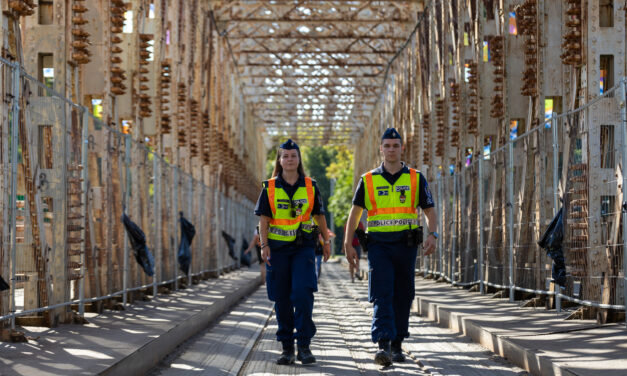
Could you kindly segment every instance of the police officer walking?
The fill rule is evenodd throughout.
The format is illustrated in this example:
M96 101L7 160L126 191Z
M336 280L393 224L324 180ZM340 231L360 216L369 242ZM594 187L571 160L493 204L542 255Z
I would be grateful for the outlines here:
M353 235L363 210L367 209L367 249L370 274L369 293L369 301L375 305L371 330L372 341L379 344L374 363L388 367L393 362L403 362L405 358L401 346L404 339L408 337L410 307L415 295L415 268L418 246L422 241L422 231L418 227L418 206L423 210L427 218L429 233L423 244L424 255L429 255L435 250L437 236L437 215L427 182L420 172L404 164L400 159L403 146L399 133L393 128L388 128L382 136L380 147L384 162L377 168L362 175L353 199L353 204L348 219L344 245L348 262L357 266L357 255L352 245Z
M306 365L316 361L309 347L316 330L312 317L314 294L317 290L314 250L318 235L317 225L324 240L323 248L324 262L330 257L330 243L322 200L315 181L305 175L299 148L295 142L289 140L279 146L272 179L263 182L263 187L255 209L255 214L260 216L260 232L262 257L266 263L266 281L268 298L275 303L276 318L278 323L277 340L282 343L282 354L277 360L277 364L293 364L295 360L294 340L296 339L298 351L297 359Z

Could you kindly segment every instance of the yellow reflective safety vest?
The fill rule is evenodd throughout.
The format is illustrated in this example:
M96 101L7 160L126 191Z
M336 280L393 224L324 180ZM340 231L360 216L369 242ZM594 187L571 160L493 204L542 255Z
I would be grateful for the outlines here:
M362 176L366 193L365 196L365 205L368 212L367 221L367 228L368 232L395 232L412 229L418 227L418 213L416 207L418 201L419 183L419 172L413 168L409 168L409 173L403 173L392 186L381 174L375 174L371 171Z
M314 204L315 190L311 178L305 176L305 187L299 187L295 193L291 200L283 188L276 187L276 178L271 179L263 183L267 189L268 197L272 214L268 237L270 239L290 242L295 240L299 224L304 232L308 233L312 233L312 221L311 214Z

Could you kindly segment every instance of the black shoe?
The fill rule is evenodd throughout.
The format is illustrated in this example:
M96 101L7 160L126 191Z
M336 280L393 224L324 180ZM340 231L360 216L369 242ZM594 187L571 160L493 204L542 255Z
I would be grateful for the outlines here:
M295 359L294 348L293 346L289 347L284 347L280 357L277 359L276 363L280 365L288 365L293 364L295 363Z
M391 344L391 353L392 361L395 362L404 362L405 360L406 359L401 347L402 343L402 341L393 341Z
M298 346L298 352L297 359L303 364L311 364L316 362L316 359L313 355L309 347L310 346Z
M390 353L390 344L389 340L380 340L378 344L379 344L379 349L376 354L374 360L375 364L383 366L388 366L392 365L392 359Z

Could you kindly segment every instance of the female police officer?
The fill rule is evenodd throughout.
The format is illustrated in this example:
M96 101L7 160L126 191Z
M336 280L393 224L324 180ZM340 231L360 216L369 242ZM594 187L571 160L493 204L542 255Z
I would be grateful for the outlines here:
M282 343L283 351L276 364L293 364L295 360L294 353L294 338L297 342L298 352L297 358L305 365L316 361L309 348L310 342L316 331L312 318L313 302L313 293L318 290L314 262L315 233L312 221L312 215L324 239L324 262L330 257L330 242L320 194L314 181L305 175L299 148L291 139L279 146L272 179L263 182L263 187L255 209L255 214L260 216L260 231L262 255L267 264L266 284L269 299L275 302L275 308L278 325L277 340Z

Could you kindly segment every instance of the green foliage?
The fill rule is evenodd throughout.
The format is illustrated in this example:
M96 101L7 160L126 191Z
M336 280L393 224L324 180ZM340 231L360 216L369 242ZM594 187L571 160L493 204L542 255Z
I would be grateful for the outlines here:
M328 210L333 214L336 228L342 228L346 222L352 204L353 190L353 153L345 146L336 147L337 152L335 160L329 164L326 170L327 177L335 180L334 194L329 198Z
M272 148L272 149L268 151L267 155L266 168L266 179L272 178L271 177L273 171L277 153L277 148Z
M335 147L323 146L317 146L313 147L303 146L301 149L301 153L303 160L303 164L306 174L316 180L319 189L325 204L328 204L330 189L330 180L326 173L327 166L334 161L337 151Z

